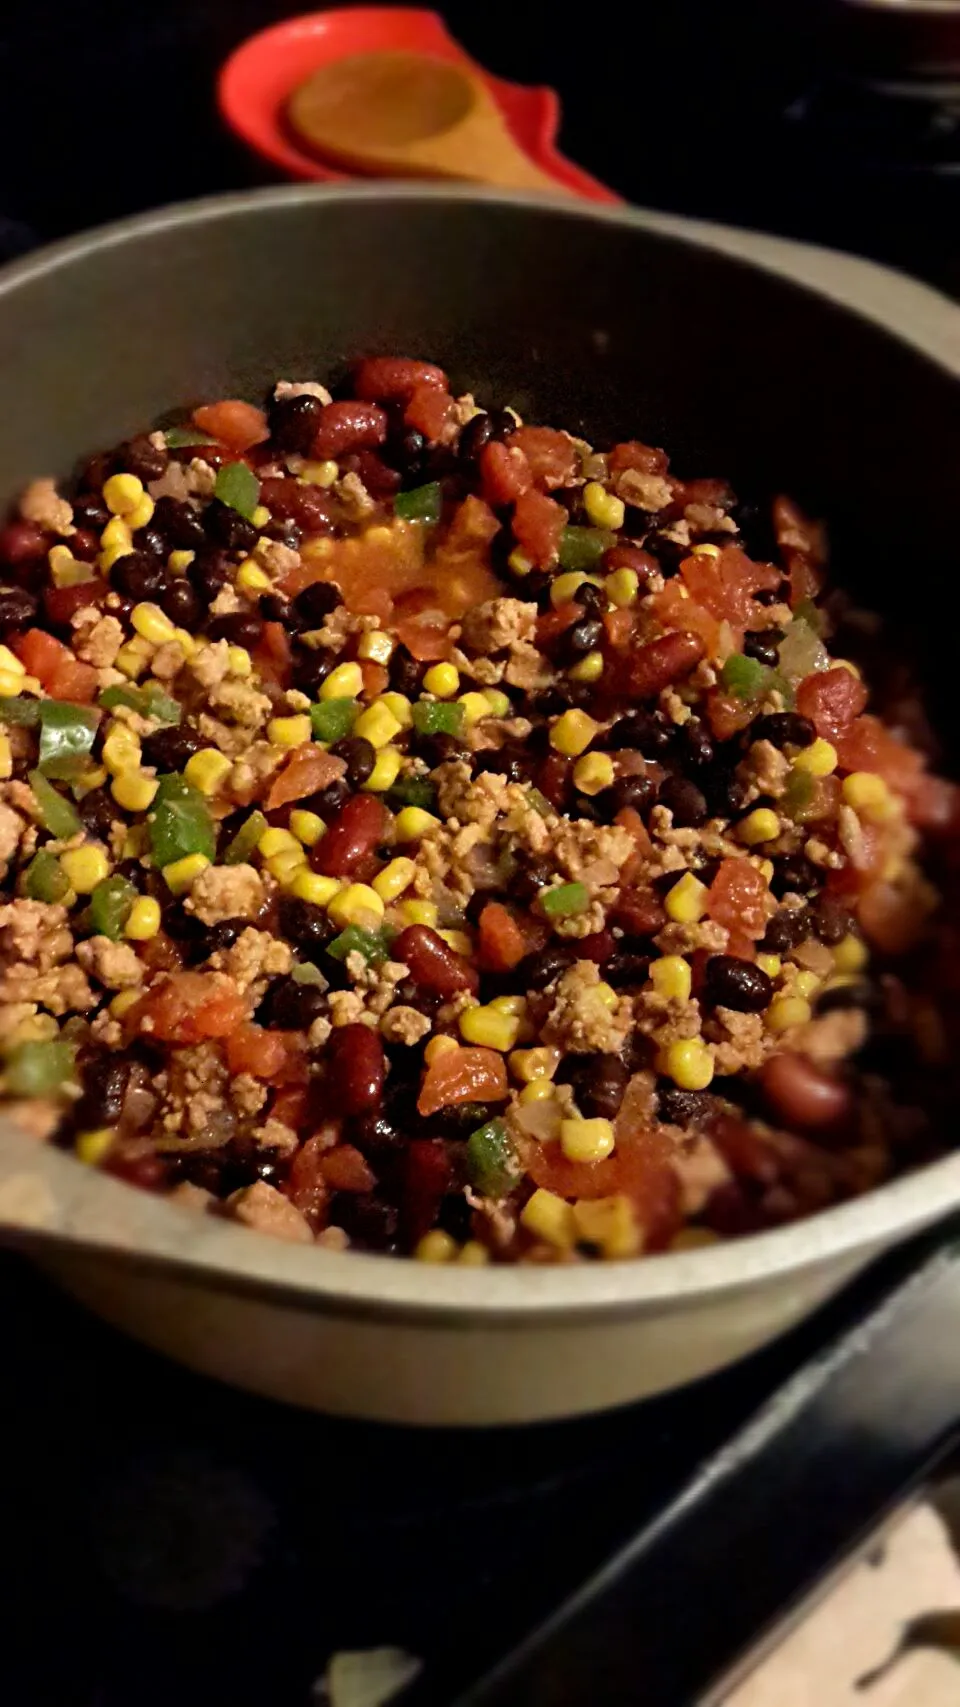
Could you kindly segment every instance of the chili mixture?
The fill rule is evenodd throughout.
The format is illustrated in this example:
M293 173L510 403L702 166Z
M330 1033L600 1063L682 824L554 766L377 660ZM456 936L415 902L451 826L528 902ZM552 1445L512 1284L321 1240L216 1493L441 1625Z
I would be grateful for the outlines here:
M936 990L958 962L937 901L957 837L956 789L928 771L916 700L902 697L881 722L847 640L873 631L825 582L823 533L786 498L751 508L721 480L676 478L663 451L632 439L600 452L572 434L452 395L444 372L425 361L365 358L334 396L318 382L279 381L265 410L238 399L204 404L182 424L135 437L88 463L66 498L50 478L33 481L0 536L0 1045L7 1112L37 1137L195 1212L223 1214L288 1239L468 1264L614 1259L691 1246L780 1224L855 1195L936 1152L933 1113L951 1047Z

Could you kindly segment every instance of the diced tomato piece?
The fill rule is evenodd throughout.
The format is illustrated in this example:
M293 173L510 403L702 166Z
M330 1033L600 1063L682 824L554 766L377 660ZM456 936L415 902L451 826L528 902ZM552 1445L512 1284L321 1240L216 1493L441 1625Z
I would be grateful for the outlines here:
M294 1157L283 1188L286 1195L307 1219L315 1232L325 1226L330 1190L323 1173L323 1160L330 1151L330 1127L308 1137Z
M495 972L509 972L522 960L529 950L528 936L513 912L499 902L488 902L481 911L478 924L480 964L484 970Z
M421 433L431 443L444 442L451 437L456 425L457 415L456 402L449 394L433 385L422 385L415 388L404 411L404 420L406 425Z
M363 683L363 694L370 702L381 694L387 689L389 679L389 672L384 666L371 660L362 660L360 665Z
M360 1151L350 1144L340 1144L322 1157L320 1167L324 1180L331 1190L359 1193L371 1192L376 1184L376 1177Z
M574 623L583 615L583 608L575 602L567 601L562 604L549 610L537 618L536 627L536 643L539 649L547 649Z
M517 501L532 485L532 473L524 455L519 449L510 450L502 441L491 441L482 449L479 460L484 497L492 507L498 508Z
M46 587L43 595L46 612L50 622L66 626L77 610L89 606L101 606L110 590L109 582L101 575L93 579L62 588Z
M532 488L521 495L516 504L512 522L512 531L518 543L538 568L546 569L556 561L561 537L568 518L564 506Z
M880 774L891 787L908 796L921 784L924 768L923 756L914 748L910 747L872 715L864 714L857 718L838 736L835 743L840 768L850 771L863 770Z
M816 599L822 588L823 578L822 573L801 553L792 551L784 553L784 562L790 583L789 602L791 610L796 610L803 602Z
M669 461L666 453L662 450L635 440L621 442L613 447L608 458L608 466L611 474L615 476L629 469L646 474L660 476L665 475L669 467Z
M708 892L706 909L709 916L728 929L753 939L763 935L770 916L775 909L775 901L763 876L744 858L723 859Z
M634 842L637 854L641 858L647 858L652 854L653 845L647 829L640 814L633 807L626 807L619 810L614 817L614 823L628 832Z
M398 622L395 626L396 636L417 661L437 661L448 657L451 643L447 624L411 620Z
M622 889L615 903L613 914L614 923L630 936L649 937L664 927L666 916L660 897L650 888L639 887L632 889Z
M91 703L97 694L99 683L96 667L71 659L61 665L48 680L46 684L49 694L56 699L85 704Z
M276 1084L286 1084L306 1081L307 1071L299 1034L270 1030L251 1022L240 1025L228 1038L226 1044L226 1061L232 1074L245 1073Z
M923 774L919 778L916 785L911 791L908 802L908 815L912 823L934 835L960 836L960 790L955 783L939 777Z
M584 1164L567 1161L557 1144L531 1144L527 1156L527 1170L537 1185L569 1200L595 1199L622 1194L631 1198L644 1233L644 1249L662 1249L676 1230L681 1220L679 1182L671 1164L672 1147L667 1136L646 1127L626 1129L618 1119L617 1148L605 1161Z
M452 516L446 539L447 551L460 551L480 549L490 543L502 525L489 505L474 494L468 494L457 507Z
M679 578L672 578L660 593L654 595L651 602L654 613L664 628L695 634L702 639L707 653L712 656L716 654L720 638L720 624L717 618L684 593L683 585Z
M305 1085L295 1085L279 1089L274 1096L270 1108L270 1113L273 1118L296 1133L302 1130L307 1119L308 1093Z
M750 625L754 614L753 595L759 591L776 588L780 581L780 572L769 565L755 563L736 547L730 546L721 550L718 557L693 555L681 564L680 574L693 600L720 621L727 621L741 633Z
M177 972L153 990L131 1009L126 1021L131 1027L161 1041L183 1044L197 1043L205 1039L231 1037L246 1016L245 1003L233 980L222 973Z
M465 1101L484 1102L503 1101L508 1095L506 1067L502 1056L490 1049L475 1047L459 1047L436 1057L428 1067L421 1086L417 1104L418 1112L423 1116L430 1116L442 1108Z
M706 699L707 718L711 731L718 740L727 740L746 727L752 720L756 711L756 704L712 689Z
M269 429L264 411L241 399L224 400L197 408L192 415L192 423L202 431L210 434L231 449L242 452L269 439Z
M406 1237L414 1244L434 1225L442 1199L456 1186L456 1178L446 1143L440 1139L415 1139L406 1148L403 1196L403 1220Z
M312 743L305 743L292 751L284 767L274 778L266 798L266 808L270 812L292 801L305 798L343 776L346 767L344 760Z
M266 622L254 655L260 676L281 686L289 685L292 663L292 652L289 635L280 622Z
M629 644L635 628L635 615L628 609L614 609L604 614L603 621L607 641L614 650L624 650Z
M812 721L819 736L833 742L847 729L864 709L868 695L862 680L843 667L837 667L805 677L797 689L796 708L799 713Z
M365 358L358 363L354 373L353 387L356 397L367 401L384 402L407 399L418 387L433 387L445 392L448 379L442 369L434 364L410 358L382 356Z
M579 456L571 439L563 432L546 427L524 426L508 436L505 442L509 448L515 447L522 451L529 465L535 485L546 491L570 485L579 468Z
M39 629L29 629L23 634L14 637L10 644L23 664L27 673L37 677L44 685L62 663L72 657L69 649L53 636Z

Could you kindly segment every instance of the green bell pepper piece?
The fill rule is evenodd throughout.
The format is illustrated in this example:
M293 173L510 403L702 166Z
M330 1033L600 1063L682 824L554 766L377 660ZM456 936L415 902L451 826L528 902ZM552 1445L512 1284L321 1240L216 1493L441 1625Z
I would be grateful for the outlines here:
M260 482L245 462L224 464L217 474L214 489L214 496L248 520L250 520L259 502Z
M394 500L394 511L397 516L405 520L434 524L440 520L442 509L442 489L439 482L430 482L409 491L398 493Z
M722 684L726 690L737 698L752 699L758 698L766 691L770 673L767 666L743 654L732 654L724 663L721 673Z
M43 827L58 839L65 840L81 832L83 828L82 821L74 808L47 779L38 768L29 773L28 779L38 805Z
M539 902L542 910L549 918L562 918L575 916L585 911L589 903L589 893L586 885L581 882L573 881L539 893Z
M616 541L616 536L609 531L574 525L567 525L560 536L559 547L559 565L562 571L591 571L598 567L604 554Z
M94 934L104 935L114 941L120 940L126 920L138 895L136 887L121 875L113 875L102 880L94 889L90 898L90 919Z
M46 849L39 849L24 873L24 891L28 898L50 904L62 902L70 891L70 882L60 865L57 856Z
M99 697L99 705L105 709L112 710L119 706L129 708L145 718L149 718L163 725L170 726L179 724L182 714L181 704L153 684L143 688L131 686L116 685L105 689Z
M167 448L183 448L198 445L212 445L218 442L215 438L190 425L171 427L165 430L164 436Z
M100 720L99 713L82 706L51 700L40 703L40 719L39 766L45 775L67 780L76 775L81 766L81 762L91 750Z
M41 705L40 701L20 696L0 696L0 723L31 726L39 722Z
M12 1050L5 1063L5 1078L7 1092L18 1097L39 1097L54 1094L74 1076L74 1049L69 1043L58 1040L42 1040L23 1043Z
M261 837L269 826L265 815L258 810L254 810L238 831L226 848L223 858L223 863L229 865L247 863L254 852Z
M386 799L391 808L399 810L407 806L419 807L424 810L434 811L436 806L436 787L425 777L410 777L398 779L387 793Z
M412 708L412 717L413 725L418 734L424 736L439 734L459 735L462 731L464 722L464 707L456 702L420 700Z
M368 931L359 926L350 924L327 947L326 952L338 961L345 961L350 952L359 952L370 965L380 965L389 957L389 949L384 933L377 931Z
M495 1198L504 1197L514 1185L518 1173L516 1152L503 1120L494 1119L473 1132L466 1142L466 1167L471 1183L485 1196Z
M216 833L215 824L204 796L177 773L168 773L162 777L147 819L153 860L161 868L189 855L200 854L213 861L216 851Z
M318 742L331 743L348 736L361 709L358 701L353 698L330 698L311 706L310 713L313 735Z

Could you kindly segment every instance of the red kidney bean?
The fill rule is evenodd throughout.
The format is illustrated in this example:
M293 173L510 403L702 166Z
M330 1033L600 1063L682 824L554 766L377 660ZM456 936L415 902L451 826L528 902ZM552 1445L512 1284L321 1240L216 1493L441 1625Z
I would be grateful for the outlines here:
M37 524L23 520L14 520L0 530L0 559L12 565L33 561L46 555L47 538L44 532Z
M392 945L391 954L395 960L408 966L412 980L446 999L464 989L475 993L479 986L479 976L475 968L453 950L434 930L422 925L412 925L403 930Z
M625 660L624 671L630 692L642 698L651 698L675 682L688 676L706 652L704 642L698 635L681 632L671 632L640 648Z
M447 388L447 377L441 368L433 364L408 358L388 357L373 357L362 360L357 367L354 379L354 389L357 397L369 401L389 401L407 399L417 386L431 386L443 390Z
M666 915L661 901L651 889L622 890L615 904L613 914L615 922L628 936L649 937L662 928L666 921Z
M327 1045L327 1058L330 1081L341 1112L346 1115L363 1114L378 1105L382 1098L385 1073L385 1060L382 1042L377 1031L358 1023L334 1028Z
M372 402L334 402L324 407L312 444L312 456L322 459L333 458L345 452L366 448L373 448L384 443L388 432L388 417L385 410Z
M291 521L306 532L329 533L334 529L333 502L322 488L290 478L268 478L261 483L260 500L269 509L275 521Z
M384 828L384 807L373 795L356 795L346 801L329 826L326 834L316 846L313 857L316 869L323 874L338 877L353 875L360 864L369 857L382 835Z
M84 561L92 561L99 551L99 538L92 530L78 527L74 534L70 537L69 548L72 554L76 559Z
M635 572L642 588L646 586L654 576L660 574L660 565L652 555L637 546L617 544L609 548L603 558L603 567L605 572L613 572L620 569L628 569Z
M612 954L618 944L611 931L603 929L596 933L572 942L571 946L577 959L588 959L602 965Z
M760 1075L763 1092L774 1110L790 1125L810 1129L835 1125L847 1112L851 1102L851 1093L848 1086L825 1072L800 1054L785 1051L769 1057Z

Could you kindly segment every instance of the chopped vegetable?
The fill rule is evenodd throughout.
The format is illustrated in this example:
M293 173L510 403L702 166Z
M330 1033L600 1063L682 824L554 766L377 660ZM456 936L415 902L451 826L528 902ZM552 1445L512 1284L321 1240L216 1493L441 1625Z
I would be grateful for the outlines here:
M55 1095L74 1075L74 1048L67 1042L56 1039L25 1042L15 1047L8 1056L5 1065L5 1082L7 1093L17 1097L31 1098Z
M41 730L39 748L39 765L45 775L65 779L76 775L81 760L91 751L100 719L99 713L84 707L52 700L41 702L40 711Z
M770 673L768 667L756 660L742 654L735 653L726 659L721 672L721 677L724 688L738 698L753 699L760 697L765 691Z
M30 726L39 723L41 701L24 697L1 696L0 701L0 723Z
M182 706L156 685L151 684L143 688L119 685L106 688L99 697L99 705L105 709L112 710L119 706L129 708L139 715L153 720L162 725L172 726L179 724L182 714Z
M46 849L40 849L35 855L24 875L24 889L28 898L50 904L62 902L70 891L70 882L56 855Z
M58 839L64 840L79 834L83 828L82 821L73 806L47 779L39 769L30 771L28 779L37 802L43 827Z
M249 521L259 503L260 483L246 463L238 462L225 464L217 474L214 489L214 496Z
M123 934L123 928L138 894L136 887L123 876L115 874L102 880L93 891L90 898L90 918L95 934L104 935L114 941L119 941Z
M394 502L395 514L405 520L434 524L440 520L442 509L442 489L439 482L432 482L396 495Z
M551 918L573 917L585 911L589 903L589 892L585 884L578 882L570 882L549 890L540 891L539 904L545 914Z
M257 848L260 838L269 827L268 821L262 812L255 810L247 819L227 846L223 856L223 864L228 865L246 863Z
M464 708L460 703L422 700L413 705L412 712L413 725L419 735L427 736L438 734L458 735L462 732L464 721Z
M311 961L295 963L291 969L290 976L295 983L318 985L322 988L327 988L327 981L318 967Z
M564 571L588 571L597 567L605 553L616 541L616 536L605 530L567 524L563 529L559 544L559 566Z
M216 851L216 829L205 797L175 772L162 776L148 817L151 851L155 863L162 868L189 855L200 854L213 861Z
M804 769L794 768L789 774L784 792L779 803L781 809L789 818L795 818L809 807L814 794L814 777Z
M488 1197L498 1198L507 1194L515 1182L518 1172L516 1152L503 1120L495 1119L482 1126L471 1134L466 1144L466 1158L467 1172L474 1187Z
M326 952L339 961L344 962L350 953L357 952L371 965L379 965L389 958L389 946L385 932L367 930L360 926L351 923L327 947Z
M427 777L410 777L401 778L392 785L386 798L389 805L397 810L409 806L432 812L436 805L436 787Z
M541 791L534 787L529 787L526 791L526 805L543 817L550 815L553 810L550 803Z
M796 617L790 624L778 650L781 671L792 681L796 681L812 673L828 669L830 661L828 653L819 636L818 631L802 617Z
M164 436L167 447L173 449L204 445L212 445L218 442L215 438L195 427L189 426L176 426L166 429Z
M319 742L332 743L349 734L361 708L357 698L329 698L310 707L310 716L314 737Z

